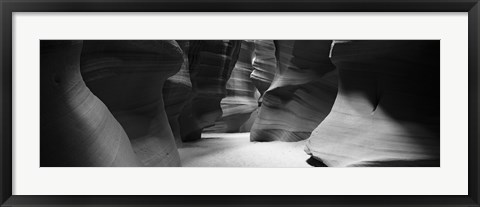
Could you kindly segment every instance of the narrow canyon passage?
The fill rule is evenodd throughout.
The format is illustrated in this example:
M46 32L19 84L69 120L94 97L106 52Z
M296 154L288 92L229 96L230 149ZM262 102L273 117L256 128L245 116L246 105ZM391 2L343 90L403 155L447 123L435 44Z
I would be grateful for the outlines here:
M440 41L435 40L176 40L41 40L40 132L40 167L269 167L275 168L306 167L440 167Z

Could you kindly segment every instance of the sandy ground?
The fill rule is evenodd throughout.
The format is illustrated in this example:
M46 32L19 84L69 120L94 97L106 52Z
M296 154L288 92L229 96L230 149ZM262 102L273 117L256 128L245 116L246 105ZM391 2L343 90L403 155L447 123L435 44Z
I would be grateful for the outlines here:
M203 134L201 140L193 142L184 143L182 148L179 150L182 166L187 167L312 167L306 161L309 157L304 151L305 141L295 142L249 142L250 133L213 133L211 134Z

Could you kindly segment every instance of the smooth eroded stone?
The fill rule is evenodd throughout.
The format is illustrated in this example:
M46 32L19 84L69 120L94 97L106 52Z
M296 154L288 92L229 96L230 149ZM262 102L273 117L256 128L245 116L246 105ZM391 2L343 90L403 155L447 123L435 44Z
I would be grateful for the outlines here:
M144 166L180 166L179 155L164 107L162 90L166 79L178 72L183 62L183 53L180 47L175 41L143 40L107 40L103 41L85 41L82 54L81 67L83 77L87 85L92 91L97 96L106 104L123 127L128 135L137 156Z
M181 147L182 143L180 131L180 125L179 120L180 114L186 105L189 98L192 94L192 87L190 79L189 66L188 62L189 40L179 40L177 42L182 49L183 53L183 57L184 61L179 71L174 75L168 78L165 82L163 89L163 97L165 105L165 109L173 135L174 135L177 147Z
M226 84L238 58L241 46L241 41L237 40L199 40L190 42L189 59L190 68L189 68L192 85L193 94L190 101L188 101L180 117L181 136L183 141L188 141L200 139L203 129L214 125L216 120L222 116L222 112L220 104L221 100L227 95Z
M439 166L440 118L440 41L398 41L380 41L345 41L334 44L331 60L339 71L339 92L331 112L323 122L315 129L306 145L306 152L327 165L335 167L358 166Z
M40 167L98 167L121 166L140 166L141 164L137 159L126 133L102 101L97 98L86 86L80 73L80 56L82 49L82 41L66 41L40 40L40 47L40 124Z
M250 77L253 70L252 63L254 49L254 45L253 41L242 41L239 57L231 74L226 84L227 96L221 100L222 117L216 121L214 126L204 129L204 132L209 132L222 133L226 132L230 133L239 132L246 132L250 131L250 128L244 127L244 123L249 119L251 115L258 107L257 98L258 100L258 93Z
M267 91L263 94L263 100L256 119L251 130L251 141L297 141L307 139L311 133L318 125L329 113L334 102L337 91L337 72L329 58L329 54L332 41L315 40L317 41L285 41L275 41L275 45L279 66L272 83Z
M273 40L254 40L254 46L253 63L252 65L254 69L250 76L255 86L259 91L262 96L265 91L269 88L274 78L275 74L277 70L277 59L275 55L276 53L275 44Z

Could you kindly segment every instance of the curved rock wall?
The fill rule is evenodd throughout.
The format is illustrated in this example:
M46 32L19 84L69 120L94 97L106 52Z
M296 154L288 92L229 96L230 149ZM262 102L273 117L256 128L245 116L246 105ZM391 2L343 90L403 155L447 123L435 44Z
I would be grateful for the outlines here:
M53 41L41 40L40 45L40 67L41 73L40 89L41 97L40 102L41 106L40 117L40 166L45 167L66 167L70 166L81 167L131 166L138 166L142 165L137 159L128 137L122 127L110 112L103 102L98 99L86 86L80 73L80 54L82 50L82 41Z
M250 141L297 141L307 139L305 150L311 157L310 162L333 167L358 166L439 166L440 132L440 41L335 41L332 50L331 41L237 41L209 40L205 41L54 41L41 40L41 62L40 161L42 167L57 166L181 166L177 148L182 141L199 140L202 132L235 132L251 130Z
M253 63L252 65L254 69L250 76L255 86L259 91L262 96L265 91L269 88L274 78L277 68L277 59L275 55L276 53L275 45L273 40L254 40L254 52Z
M179 45L174 41L137 41L129 40L127 41L85 41L81 57L81 68L83 77L90 90L104 102L126 131L138 158L144 166L180 166L179 156L175 142L164 107L162 93L163 85L167 78L177 73L183 62L183 53Z
M337 91L337 73L329 58L329 54L331 46L331 41L285 41L275 41L275 45L278 63L276 74L268 90L264 93L262 104L259 110L258 116L253 125L250 139L253 141L297 141L307 139L310 134L329 113L334 102Z
M229 40L201 40L190 42L189 59L189 68L192 85L193 94L187 103L180 117L181 136L183 141L188 141L200 139L203 129L214 125L216 120L222 116L222 111L220 105L221 100L227 95L226 84L238 58L241 46L241 41L237 40L227 41Z
M257 90L253 84L252 80L249 78L253 70L252 63L254 48L254 41L242 41L239 57L231 74L227 82L226 87L227 93L226 97L221 100L222 117L215 122L215 125L204 130L204 132L226 133L243 132L247 132L251 129L243 125L247 121L258 106L257 101L258 97Z
M165 110L167 114L170 126L176 142L177 147L181 147L182 143L180 131L180 125L179 120L180 114L186 105L189 98L192 94L192 85L190 80L189 65L188 61L189 41L187 40L179 40L177 42L182 49L183 53L183 57L184 61L179 71L174 75L168 78L165 82L163 89L163 97L165 104Z
M322 161L327 165L335 167L352 166L439 166L440 102L440 45L439 41L347 41L336 43L333 48L331 60L339 70L339 92L331 113L327 117L314 131L307 143L306 151L315 158Z
M253 40L254 44L254 49L252 63L253 70L250 76L252 82L259 93L257 98L258 106L251 114L249 118L243 125L240 130L241 131L250 132L256 119L257 119L259 111L259 107L261 106L264 93L270 86L274 78L277 68L277 59L275 55L276 51L275 49L275 45L273 40Z

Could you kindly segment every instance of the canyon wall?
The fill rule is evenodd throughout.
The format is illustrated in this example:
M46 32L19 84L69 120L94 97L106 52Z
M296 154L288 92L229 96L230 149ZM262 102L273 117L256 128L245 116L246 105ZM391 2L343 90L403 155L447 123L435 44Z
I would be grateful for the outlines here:
M174 135L177 147L181 147L182 143L180 130L180 124L179 119L180 115L192 94L192 86L190 78L189 65L188 53L189 49L190 41L186 40L177 41L183 52L183 63L179 71L174 75L168 78L165 82L163 89L163 97L165 105L165 109L173 135Z
M275 74L277 70L277 64L276 51L275 44L273 40L254 40L254 51L253 56L252 65L254 69L251 74L250 77L255 86L262 96L270 86L274 78ZM261 99L258 101L261 102Z
M257 101L259 97L257 90L250 77L254 69L252 65L252 61L253 59L255 46L253 41L242 41L238 59L226 84L226 89L227 93L225 98L222 99L220 104L223 114L215 123L215 125L204 130L207 134L209 132L222 133L249 132L251 126L246 126L245 124L253 112L257 109L258 105Z
M274 41L275 45L276 57L278 64L273 80L268 89L264 93L262 97L262 103L257 116L251 130L250 140L255 141L287 141L289 142L303 140L308 138L310 134L327 115L330 111L336 96L337 90L337 72L329 57L330 50L332 41L309 41L303 40L299 41L284 40ZM262 77L261 74L255 77Z
M179 119L180 123L182 141L191 141L200 139L203 129L209 127L214 126L216 120L222 116L222 110L220 104L221 100L227 95L226 85L234 67L239 55L241 47L241 40L235 40L229 41L227 40L199 40L190 42L189 57L189 69L192 86L192 94L181 114Z
M83 46L82 41L53 41L41 40L40 45L40 122L40 166L45 167L67 167L71 166L80 167L132 166L142 166L141 161L137 159L128 136L120 124L104 103L87 88L80 72L80 56Z
M182 50L176 41L157 41L149 40L143 41L131 40L125 41L121 40L115 41L90 41L85 41L81 57L81 65L82 75L88 87L93 93L102 100L125 130L129 138L135 153L144 166L180 166L180 160L174 138L165 110L162 91L165 81L180 70L184 59Z
M331 113L325 119L313 132L306 145L306 152L327 165L335 167L354 166L439 166L440 132L440 41L396 41L346 41L338 42L334 45L331 58L333 63L339 70L339 92Z
M256 41L220 40L167 41L163 40L53 41L41 40L40 45L40 106L40 162L42 167L57 166L181 166L178 150L182 142L199 140L204 132L250 132L250 140L256 142L280 141L291 142L306 140L305 152L312 157L309 163L319 162L322 166L339 167L362 166L439 166L440 134L440 44L439 40L351 41L303 40Z

